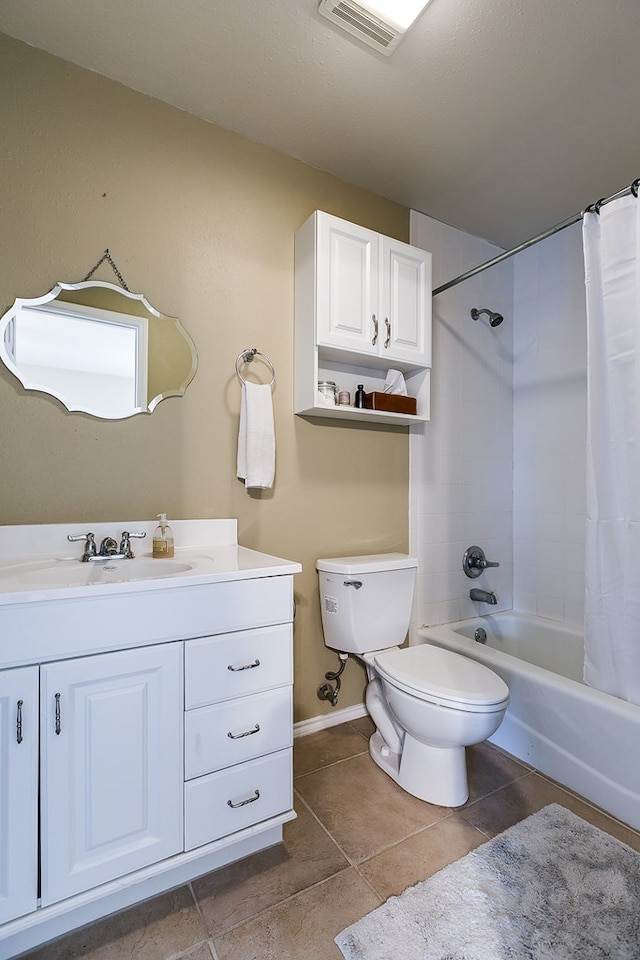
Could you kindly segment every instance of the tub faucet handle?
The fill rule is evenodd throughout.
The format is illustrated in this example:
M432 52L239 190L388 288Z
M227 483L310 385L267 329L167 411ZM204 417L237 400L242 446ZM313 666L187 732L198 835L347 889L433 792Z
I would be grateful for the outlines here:
M483 549L476 545L472 545L466 551L463 558L462 567L466 576L473 579L479 577L485 568L495 567L499 567L499 563L487 560Z

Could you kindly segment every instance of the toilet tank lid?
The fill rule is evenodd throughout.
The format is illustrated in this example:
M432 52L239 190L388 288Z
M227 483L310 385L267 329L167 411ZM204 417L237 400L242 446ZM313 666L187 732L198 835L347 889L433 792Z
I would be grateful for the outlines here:
M342 574L351 576L361 573L370 573L396 569L416 568L419 560L406 554L398 553L380 554L319 559L316 564L317 571Z

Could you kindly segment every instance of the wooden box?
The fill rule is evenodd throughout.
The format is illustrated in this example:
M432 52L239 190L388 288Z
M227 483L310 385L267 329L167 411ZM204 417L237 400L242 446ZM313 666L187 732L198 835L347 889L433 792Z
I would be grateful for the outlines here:
M370 392L365 395L365 408L373 410L415 415L417 414L417 401L415 397L410 397L380 392Z

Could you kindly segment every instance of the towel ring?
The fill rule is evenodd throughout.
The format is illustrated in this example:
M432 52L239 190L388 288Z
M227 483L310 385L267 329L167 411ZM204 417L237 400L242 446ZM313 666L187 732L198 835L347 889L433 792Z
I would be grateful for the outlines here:
M274 385L276 378L275 369L273 364L269 357L262 353L256 348L250 348L242 351L235 360L235 370L238 378L242 384L246 384L247 382L240 372L240 367L241 363L251 363L256 356L263 360L268 366L272 375L268 385L271 387Z

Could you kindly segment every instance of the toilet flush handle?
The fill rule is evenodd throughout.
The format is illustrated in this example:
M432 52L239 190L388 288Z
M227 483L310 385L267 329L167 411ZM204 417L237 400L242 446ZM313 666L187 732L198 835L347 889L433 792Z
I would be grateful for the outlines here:
M356 590L360 589L363 585L362 581L356 580L345 580L343 583L344 586L353 586Z

